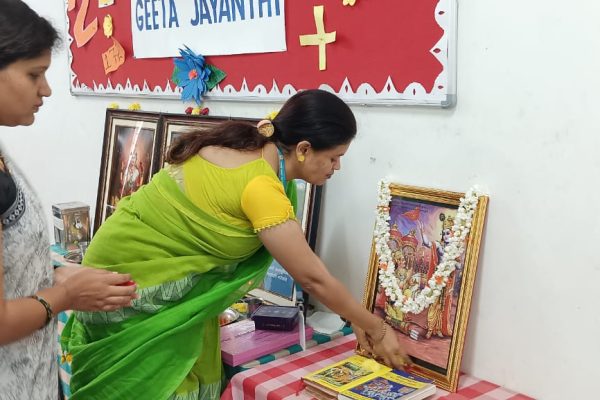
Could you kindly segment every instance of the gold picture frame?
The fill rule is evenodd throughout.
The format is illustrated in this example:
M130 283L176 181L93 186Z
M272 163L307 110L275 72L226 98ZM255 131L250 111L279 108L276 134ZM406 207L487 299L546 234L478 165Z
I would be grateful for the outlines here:
M411 372L433 380L438 387L453 392L457 387L480 249L488 200L488 196L480 196L471 223L471 230L466 239L465 253L458 259L459 267L450 275L447 285L437 300L418 314L404 313L389 300L379 284L379 261L374 242L372 247L363 301L368 310L384 318L397 334L400 341L413 361L413 368ZM388 242L396 268L395 272L399 286L405 295L414 296L425 286L440 259L451 233L451 226L464 193L447 191L395 184L390 184L392 198L389 204L389 219L390 238Z

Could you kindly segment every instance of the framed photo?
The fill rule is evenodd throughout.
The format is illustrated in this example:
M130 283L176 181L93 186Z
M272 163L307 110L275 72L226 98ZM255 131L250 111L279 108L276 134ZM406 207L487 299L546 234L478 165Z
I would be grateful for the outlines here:
M488 198L480 195L471 223L471 229L465 240L465 251L456 259L457 263L435 301L418 313L404 312L392 302L381 285L379 271L379 258L374 241L372 248L363 302L370 311L382 317L393 328L402 344L413 361L415 373L434 380L437 386L448 391L456 391L471 302ZM451 241L454 222L461 199L466 194L423 188L391 184L391 201L385 210L389 210L389 238L387 242L395 267L394 274L398 287L405 297L415 299L425 289L442 258L445 248Z
M170 146L180 135L193 129L196 130L207 130L223 122L234 119L233 118L210 116L202 116L182 114L163 114L162 131L162 140L159 159L158 161L159 169L164 166L168 150ZM256 122L253 120L239 119L243 121Z
M277 261L274 259L260 287L250 292L251 295L258 297L269 303L286 306L295 306L298 301L298 294L299 288L293 279ZM309 246L314 249L316 242L316 237L320 208L320 203L322 192L322 187L313 185L302 180L294 180L297 187L297 203L296 218L300 223L307 239ZM308 294L303 292L303 301L306 305L308 301Z
M148 182L156 167L157 151L160 147L160 114L134 111L112 110L108 109L106 115L105 129L99 181L94 226L95 233L100 226L114 211L119 200L133 193L142 185Z

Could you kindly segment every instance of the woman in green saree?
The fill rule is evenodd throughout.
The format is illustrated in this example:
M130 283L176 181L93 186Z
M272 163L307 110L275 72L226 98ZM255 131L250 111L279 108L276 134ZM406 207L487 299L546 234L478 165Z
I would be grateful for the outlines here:
M330 274L320 259L312 252L294 215L295 186L287 181L298 178L320 186L340 168L340 160L357 132L355 118L347 105L333 94L319 90L307 90L290 97L273 120L265 120L254 126L239 122L228 122L208 132L190 132L174 144L169 153L169 165L154 176L151 182L120 202L116 211L102 226L90 244L83 263L112 271L130 273L137 284L139 297L131 307L112 312L93 313L75 312L65 327L62 338L63 349L72 356L71 399L149 399L215 399L220 396L222 380L219 341L218 314L261 282L273 256L305 290L331 309L352 322L361 345L395 367L402 367L407 359L395 336L382 320L364 309L341 283Z

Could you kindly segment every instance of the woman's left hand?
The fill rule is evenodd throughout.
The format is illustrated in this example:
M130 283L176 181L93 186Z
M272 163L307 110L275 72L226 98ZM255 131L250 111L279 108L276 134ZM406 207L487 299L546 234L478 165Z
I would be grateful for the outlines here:
M61 284L65 282L69 278L77 272L81 270L82 266L80 264L76 264L68 262L63 262L60 267L54 268L54 279L55 285Z

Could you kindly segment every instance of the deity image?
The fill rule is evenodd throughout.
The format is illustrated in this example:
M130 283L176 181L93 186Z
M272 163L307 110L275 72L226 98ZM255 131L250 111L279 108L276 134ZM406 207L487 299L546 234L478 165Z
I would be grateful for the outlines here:
M142 162L138 162L137 152L134 152L130 157L129 161L126 166L121 167L121 191L120 196L121 198L129 195L136 191L143 183L144 171L144 166Z
M457 318L459 300L464 294L460 282L465 260L463 254L453 260L447 259L448 253L444 250L455 245L453 238L454 226L458 205L436 202L423 199L411 199L402 195L393 194L389 203L387 225L388 229L387 246L381 246L382 253L376 249L370 271L369 279L377 278L369 292L369 298L375 301L368 303L375 315L382 317L385 321L397 334L398 339L417 365L439 368L439 372L446 370L452 361L451 353L462 325L456 324L463 320ZM455 267L450 272L438 273L438 267L446 271L448 266ZM379 264L386 261L395 268L390 275L389 265Z
M442 293L428 309L427 316L427 329L426 338L436 335L439 337L452 336L452 328L450 320L450 309L452 305L452 300L455 272L448 277L447 286L442 289ZM439 215L439 220L442 221L441 241L430 241L424 231L422 221L417 221L417 225L421 234L423 246L431 249L431 257L427 274L428 281L434 273L436 268L443 256L444 252L444 248L450 241L452 229L454 221L452 216L446 217L443 213Z
M124 197L131 195L149 180L153 150L153 146L154 130L152 129L124 126L117 126L115 129L116 140L115 140L110 170L110 178L107 190L106 211L106 217L110 216L116 208L118 202Z

